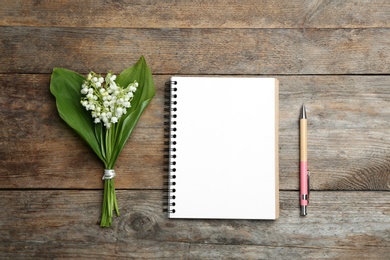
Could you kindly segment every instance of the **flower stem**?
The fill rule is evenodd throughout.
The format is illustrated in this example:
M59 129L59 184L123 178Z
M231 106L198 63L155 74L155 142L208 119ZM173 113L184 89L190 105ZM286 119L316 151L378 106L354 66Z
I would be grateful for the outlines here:
M117 202L114 184L114 179L105 179L104 182L104 190L102 208L101 222L100 225L102 227L110 227L112 223L113 213L114 209L118 217L120 215Z
M100 227L109 227L112 225L113 211L115 210L117 216L120 216L119 212L114 183L114 179L113 178L109 179L104 179L104 190L102 208L102 213ZM105 134L105 153L106 157L105 168L108 169L113 169L116 160L113 149L115 142L116 126L114 123L110 128L106 129Z

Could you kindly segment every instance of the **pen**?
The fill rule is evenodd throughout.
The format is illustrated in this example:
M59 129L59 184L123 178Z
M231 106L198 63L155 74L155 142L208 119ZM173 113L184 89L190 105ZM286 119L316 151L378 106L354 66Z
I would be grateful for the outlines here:
M307 151L307 118L305 105L302 105L301 113L300 118L300 216L307 216L307 208L309 201L309 191L310 193L309 181L310 175L308 170Z

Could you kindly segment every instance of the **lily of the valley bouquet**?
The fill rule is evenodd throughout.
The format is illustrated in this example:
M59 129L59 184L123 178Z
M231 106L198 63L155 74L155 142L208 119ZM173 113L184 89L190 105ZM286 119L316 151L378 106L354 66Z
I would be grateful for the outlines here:
M103 177L104 183L104 189L101 220L100 226L105 227L111 226L114 210L119 217L119 213L114 184L115 175L114 166L119 155L144 110L155 94L155 89L151 72L142 56L135 65L126 69L116 76L110 71L104 77L91 71L86 77L67 69L55 68L51 76L50 91L55 96L57 107L60 117L83 138L104 164L105 169Z

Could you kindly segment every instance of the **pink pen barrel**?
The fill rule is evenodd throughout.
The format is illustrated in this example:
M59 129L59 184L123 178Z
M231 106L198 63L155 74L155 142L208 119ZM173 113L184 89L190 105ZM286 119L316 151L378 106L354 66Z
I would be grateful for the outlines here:
M300 200L300 205L303 206L307 206L308 204L308 189L309 191L308 182L308 169L307 162L300 162L300 195L301 193Z

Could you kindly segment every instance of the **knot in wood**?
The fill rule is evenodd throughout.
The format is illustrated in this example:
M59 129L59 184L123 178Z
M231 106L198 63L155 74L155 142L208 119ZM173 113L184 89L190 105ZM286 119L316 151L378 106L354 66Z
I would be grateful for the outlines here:
M140 213L135 213L130 216L130 226L132 230L136 231L136 237L140 238L144 238L148 236L154 235L158 230L158 225L156 221L152 218L144 214Z

